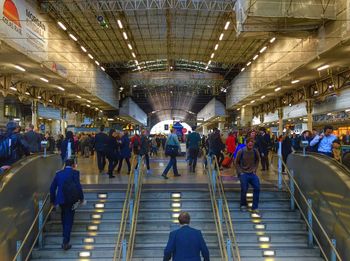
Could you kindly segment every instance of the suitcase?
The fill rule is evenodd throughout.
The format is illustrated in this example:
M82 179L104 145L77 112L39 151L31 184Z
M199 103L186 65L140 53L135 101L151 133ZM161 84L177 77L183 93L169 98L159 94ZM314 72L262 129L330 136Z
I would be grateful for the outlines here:
M230 157L225 157L222 163L222 166L226 168L230 168L230 167L232 163L232 158Z

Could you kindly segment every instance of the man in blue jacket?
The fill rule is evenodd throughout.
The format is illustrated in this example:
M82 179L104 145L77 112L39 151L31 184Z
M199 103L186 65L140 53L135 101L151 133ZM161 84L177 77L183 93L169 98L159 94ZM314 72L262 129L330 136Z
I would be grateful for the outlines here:
M209 251L207 247L203 237L201 231L190 227L189 225L190 221L190 215L186 212L181 212L178 218L181 228L171 232L169 238L167 245L164 251L164 256L163 260L166 261L170 260L172 258L173 261L201 261L200 253L201 253L205 261L209 261Z
M100 174L104 174L103 173L106 163L106 153L107 145L109 141L108 135L105 133L104 132L105 126L103 125L101 125L100 130L100 132L95 135L94 147L97 155L97 161L98 167Z
M61 218L63 230L63 238L62 249L67 250L71 248L71 245L69 244L71 231L72 229L74 218L74 214L75 212L71 203L67 203L69 199L65 199L64 192L63 188L65 183L69 178L73 177L73 180L79 193L79 200L81 204L84 199L82 188L80 182L80 172L74 169L74 159L67 159L65 162L65 168L57 172L55 177L51 185L50 190L50 201L53 206L60 205L61 211Z

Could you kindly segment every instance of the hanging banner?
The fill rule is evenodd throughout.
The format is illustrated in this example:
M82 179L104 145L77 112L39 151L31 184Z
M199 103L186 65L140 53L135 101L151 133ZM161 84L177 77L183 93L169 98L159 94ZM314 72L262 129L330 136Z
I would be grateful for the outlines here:
M0 0L0 13L1 17L0 26L0 38L10 45L14 43L23 48L25 52L42 60L48 60L48 25L45 21L44 17L39 14L39 11L28 2L24 0Z

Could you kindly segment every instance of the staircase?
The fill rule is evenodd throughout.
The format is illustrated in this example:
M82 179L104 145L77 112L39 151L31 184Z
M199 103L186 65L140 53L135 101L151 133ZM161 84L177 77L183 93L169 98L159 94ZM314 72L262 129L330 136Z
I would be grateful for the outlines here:
M221 260L217 239L217 235L211 206L210 197L208 190L208 185L204 184L168 184L150 185L144 184L142 191L137 226L134 250L132 260L162 260L163 256L163 252L168 240L170 231L179 227L177 220L177 216L180 211L186 211L190 213L191 219L190 226L201 230L210 252L211 260Z
M112 261L115 247L116 237L118 231L125 194L125 188L114 189L107 187L109 185L98 185L91 189L84 189L84 194L88 204L79 207L76 211L71 236L72 249L65 251L61 249L62 237L62 229L60 217L60 212L59 208L51 214L50 218L45 227L43 237L43 248L35 249L32 253L32 260L44 260L42 261L59 260L65 261L68 260L93 260ZM115 188L117 185L113 185Z
M320 250L315 247L308 247L308 238L307 227L305 223L302 219L299 210L290 210L290 200L287 192L277 191L273 187L261 185L259 209L260 211L259 216L254 216L249 212L241 212L239 208L240 206L240 190L236 187L227 188L225 184L225 192L229 206L242 261L257 261L261 260L286 261L319 261L324 260L321 256ZM252 192L248 192L248 202L252 202Z

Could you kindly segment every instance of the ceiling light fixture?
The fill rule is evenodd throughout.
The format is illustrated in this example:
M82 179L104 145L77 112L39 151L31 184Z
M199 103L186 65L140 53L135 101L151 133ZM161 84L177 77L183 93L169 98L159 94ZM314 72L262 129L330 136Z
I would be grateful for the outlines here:
M83 98L81 96L77 95L76 97L80 99Z
M126 41L128 38L127 34L125 33L127 32L123 32L123 36Z
M276 37L272 37L274 38L271 38L270 43L273 43L276 39Z
M210 59L208 62L208 65L210 65L212 61Z
M27 95L31 95L30 94L28 91L24 93Z
M45 78L41 77L40 76L40 80L47 83L49 82L49 80Z
M131 44L128 44L128 47L131 51L133 49Z
M212 53L210 57L212 60L214 57L215 53Z
M255 102L255 100L253 100L250 102L251 104Z
M221 33L220 38L219 36L219 41L221 41L223 39L224 35L224 33Z
M59 21L57 22L59 26L59 27L65 31L67 30L66 26L61 22Z
M90 59L94 59L94 57L90 54L88 54L88 56Z
M89 103L91 103L91 101L87 99L85 100Z
M260 53L263 53L267 48L267 46L264 46L260 51Z
M293 84L295 84L301 81L299 80L292 80L291 83Z
M134 52L132 52L132 55L135 59L136 57L136 56Z
M49 101L51 104L53 102L50 98Z
M14 91L17 91L17 88L11 86L10 89Z
M97 61L95 61L95 64L99 66L101 64Z
M43 97L39 96L36 98L40 99Z
M15 65L15 68L19 70L24 72L25 71L26 71L24 68L18 65Z
M263 99L267 96L264 95L260 97L262 98L260 99Z
M251 61L250 60L247 64L247 66L250 66L251 65Z
M277 87L277 89L276 87L274 91L276 92L281 90L281 87Z
M216 44L214 48L214 50L217 50L219 46L219 44Z
M350 112L350 109L346 109L345 112Z
M57 86L58 89L62 91L64 91L66 90L62 87L60 86Z
M324 65L322 66L317 69L317 71L321 71L326 69L330 67L329 65Z
M315 89L314 94L318 94L318 91L316 90Z
M245 68L244 66L241 70L242 73L245 69Z
M91 105L87 104L86 105L87 107L91 107Z
M123 29L123 27L122 23L118 18L117 22L120 29Z
M141 67L139 66L136 68L139 70L141 70Z
M100 67L102 71L105 71L105 68L101 66L102 67Z
M255 55L253 58L253 60L256 60L258 57L258 55Z
M75 41L79 40L72 34L69 34L69 37Z
M227 30L230 24L230 21L227 21L225 25L224 30Z
M81 46L81 49L84 51L82 52L87 52L87 49L83 46Z
M138 65L139 64L138 60L135 60L135 64Z

